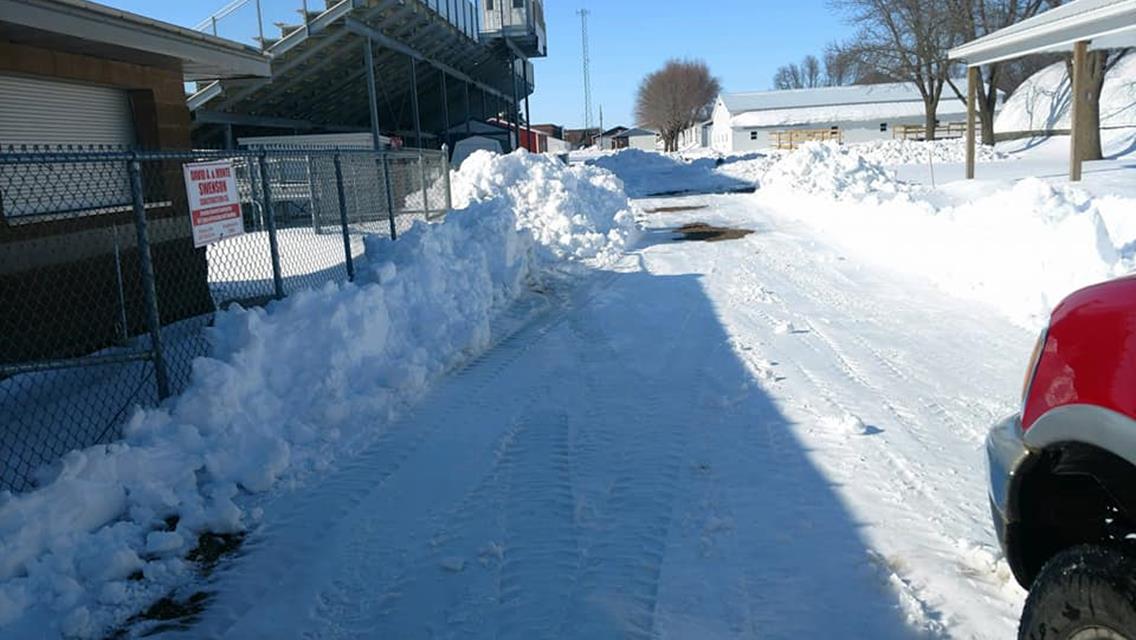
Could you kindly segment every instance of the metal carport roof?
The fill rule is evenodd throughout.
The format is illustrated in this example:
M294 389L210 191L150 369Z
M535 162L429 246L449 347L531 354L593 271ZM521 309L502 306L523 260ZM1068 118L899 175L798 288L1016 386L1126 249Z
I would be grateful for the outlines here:
M970 66L979 66L1036 53L1070 51L1077 41L1089 41L1089 49L1106 49L1136 46L1136 0L1073 0L1073 1L952 49L949 53L951 59L964 61Z

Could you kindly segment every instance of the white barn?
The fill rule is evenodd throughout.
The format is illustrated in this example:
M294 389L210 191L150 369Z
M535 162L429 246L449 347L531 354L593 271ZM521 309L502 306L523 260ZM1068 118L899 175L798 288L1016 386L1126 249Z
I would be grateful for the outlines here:
M721 94L716 102L712 117L711 146L721 152L748 151L775 146L775 133L795 129L839 129L841 140L855 142L891 138L893 128L899 125L924 125L924 106L917 87L909 82L880 84ZM966 105L957 99L949 87L945 87L938 109L938 118L941 123L965 121ZM957 86L964 87L966 81L957 81Z

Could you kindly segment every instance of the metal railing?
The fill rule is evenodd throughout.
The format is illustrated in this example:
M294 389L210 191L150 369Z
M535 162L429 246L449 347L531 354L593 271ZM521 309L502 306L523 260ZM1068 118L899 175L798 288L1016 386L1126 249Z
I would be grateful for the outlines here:
M394 238L417 221L441 218L450 207L449 172L446 151L285 150L144 152L0 149L0 489L22 491L36 484L36 471L73 449L114 441L135 406L152 406L187 387L193 359L209 352L205 331L217 311L230 305L255 306L332 281L354 281L366 234ZM205 246L196 246L183 166L208 161L231 167L239 203L239 232Z
M233 0L194 25L195 30L238 41L256 40L263 51L298 29L306 28L310 22L325 11L339 5L341 0L326 1L322 0ZM476 2L469 0L412 0L422 4L444 19L470 39L478 41L480 29L480 11ZM266 28L278 28L278 33L266 35Z

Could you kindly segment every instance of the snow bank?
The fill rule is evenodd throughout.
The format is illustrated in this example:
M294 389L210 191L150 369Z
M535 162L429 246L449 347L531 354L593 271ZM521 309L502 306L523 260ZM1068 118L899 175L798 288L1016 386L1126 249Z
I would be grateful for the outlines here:
M196 360L189 390L160 409L136 411L121 442L68 453L48 485L24 495L0 495L0 636L19 637L54 635L100 637L157 598L193 577L193 569L184 559L203 532L240 532L257 520L251 494L266 492L286 478L295 480L333 465L337 457L370 441L402 406L421 395L432 379L489 345L491 316L521 290L537 268L560 259L603 261L621 250L631 230L629 203L614 177L589 167L572 168L527 153L502 157L476 154L454 178L466 206L435 226L419 222L396 242L368 237L357 283L304 291L264 309L232 309L219 313L209 335L213 356Z
M654 195L689 193L720 193L752 188L753 184L715 171L719 160L709 157L696 158L688 161L678 156L635 149L626 149L587 160L587 164L610 171L622 181L627 193L632 197L644 197Z
M856 249L871 259L903 271L924 276L948 292L989 303L1025 327L1043 323L1053 306L1069 293L1085 285L1132 272L1136 250L1136 224L1131 222L1131 212L1136 210L1136 199L1116 196L1095 199L1082 189L1029 178L1013 183L994 183L986 194L976 198L970 185L961 182L936 191L896 182L884 168L847 149L820 143L803 146L769 171L756 198L776 210L821 228L836 242ZM841 201L839 208L827 203Z
M755 185L759 183L767 171L783 158L784 152L776 150L768 150L763 152L734 156L727 156L720 159L715 170L720 174L726 175Z
M906 188L891 173L878 164L869 161L850 147L833 142L809 142L785 156L767 171L761 183L763 189L781 192L823 194L839 199L894 194Z
M578 259L594 259L607 260L621 253L635 231L635 223L627 204L627 197L620 182L612 173L587 165L566 165L552 156L529 154L522 151L504 157L482 151L471 155L451 180L455 207L461 208L490 199L502 199L516 214L518 227L533 234L542 258L549 260Z
M902 140L879 140L850 144L850 148L870 162L883 165L917 164L925 164L931 161L935 163L963 163L966 159L966 148L965 139L958 138L930 141ZM990 162L1011 159L1011 155L986 145L976 145L976 162Z
M1034 131L1069 128L1071 108L1071 88L1064 62L1058 62L1041 70L1026 80L1009 98L995 119L995 131L1000 132ZM1101 92L1100 111L1102 127L1121 127L1136 126L1136 55L1129 54L1116 65L1107 75Z

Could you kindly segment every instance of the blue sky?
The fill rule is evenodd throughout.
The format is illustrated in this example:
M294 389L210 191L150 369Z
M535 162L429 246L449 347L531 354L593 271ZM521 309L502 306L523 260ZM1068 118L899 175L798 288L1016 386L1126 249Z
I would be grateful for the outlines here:
M827 42L847 35L848 29L823 0L715 0L706 3L648 0L546 0L549 57L535 61L537 90L532 99L533 123L550 122L576 127L583 124L583 96L579 8L586 7L591 13L589 20L594 117L603 105L605 126L631 125L635 92L642 77L673 57L703 58L728 91L769 89L775 68L810 53L820 53ZM184 26L192 26L226 4L225 0L210 2L155 2L151 0L99 0L106 4ZM255 10L250 5L221 22L218 34L252 44L250 37L255 34ZM266 22L295 19L300 0L262 0ZM309 6L322 6L322 0L309 0Z

